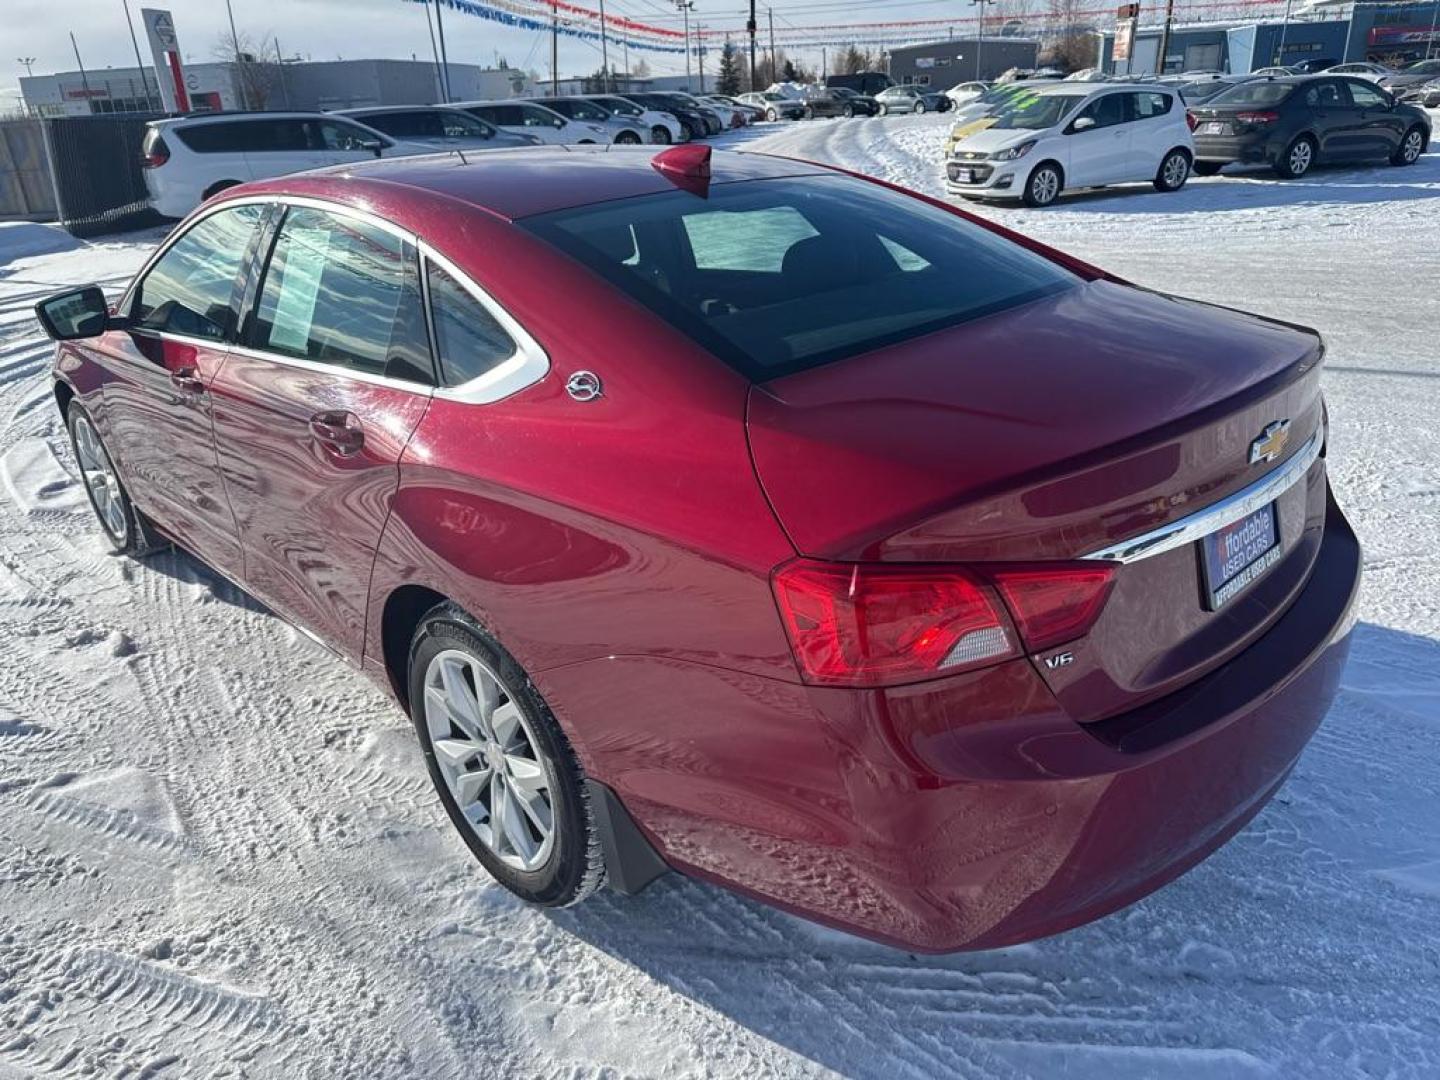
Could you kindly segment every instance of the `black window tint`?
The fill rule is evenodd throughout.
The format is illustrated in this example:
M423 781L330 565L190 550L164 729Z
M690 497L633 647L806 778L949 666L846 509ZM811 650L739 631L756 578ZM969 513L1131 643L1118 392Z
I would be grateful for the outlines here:
M392 113L366 114L359 118L364 124L388 135L399 138L410 137L436 137L443 134L443 128L438 114L421 111L394 112Z
M185 146L197 153L243 152L246 148L245 125L237 122L177 126L173 132Z
M1128 118L1124 94L1108 94L1093 101L1080 112L1076 120L1088 117L1095 121L1094 128L1101 128L1123 123Z
M1210 100L1210 104L1217 106L1275 106L1288 98L1295 88L1295 84L1261 80L1237 85Z
M353 370L417 382L431 381L414 248L399 238L355 219L308 208L291 208L279 232L264 279L255 324L249 336L254 347Z
M1079 279L1061 267L949 212L863 181L828 177L712 186L705 201L680 191L576 208L528 219L521 224L576 258L755 381L763 381L950 326L1072 287Z
M1353 81L1349 81L1344 84L1349 90L1354 106L1370 109L1386 107L1389 103L1388 98L1378 89L1366 83Z
M358 125L332 120L305 121L308 142L311 148L344 151L370 151L378 140L375 133Z
M442 383L452 386L467 382L493 369L516 353L517 345L487 308L450 275L432 262L426 268Z
M253 233L265 210L261 204L249 204L212 213L194 225L161 256L138 285L130 314L132 319L145 328L216 340L228 339L235 325L238 303L237 288Z

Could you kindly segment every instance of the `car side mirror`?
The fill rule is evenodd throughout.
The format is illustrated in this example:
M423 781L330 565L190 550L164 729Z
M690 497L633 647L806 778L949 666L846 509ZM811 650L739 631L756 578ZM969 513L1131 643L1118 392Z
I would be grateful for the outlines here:
M1070 129L1071 133L1076 133L1096 127L1096 120L1092 117L1084 116L1076 119L1072 124Z
M54 340L63 341L98 337L117 323L109 315L108 305L100 286L88 285L46 298L35 305L36 316L46 334Z

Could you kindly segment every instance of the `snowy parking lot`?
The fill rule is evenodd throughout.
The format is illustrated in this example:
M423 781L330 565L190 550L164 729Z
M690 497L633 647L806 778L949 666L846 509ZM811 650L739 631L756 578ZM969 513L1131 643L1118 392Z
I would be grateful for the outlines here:
M1413 167L1322 168L1292 183L1258 171L1194 181L1175 195L1140 187L1065 196L1048 211L979 206L977 211L1142 284L1314 326L1326 336L1331 479L1366 548L1366 574L1352 658L1338 701L1286 787L1251 826L1202 866L1127 911L1053 939L995 952L921 958L820 929L722 890L670 874L636 899L603 894L570 911L524 909L474 863L431 792L408 720L357 675L185 555L169 551L139 564L103 554L47 383L51 351L30 314L38 297L89 280L118 289L162 234L153 231L84 244L47 225L0 226L0 1077L647 1077L738 1076L1218 1078L1440 1075L1440 360L1440 146ZM763 126L724 137L721 144L826 161L939 195L943 115Z

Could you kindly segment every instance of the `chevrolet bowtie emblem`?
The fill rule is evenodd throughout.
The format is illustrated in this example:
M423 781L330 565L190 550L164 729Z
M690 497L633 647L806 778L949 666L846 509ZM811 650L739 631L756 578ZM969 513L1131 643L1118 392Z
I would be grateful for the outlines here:
M1270 423L1263 430L1260 436L1251 443L1249 453L1250 465L1272 461L1282 453L1289 440L1290 419L1285 419Z

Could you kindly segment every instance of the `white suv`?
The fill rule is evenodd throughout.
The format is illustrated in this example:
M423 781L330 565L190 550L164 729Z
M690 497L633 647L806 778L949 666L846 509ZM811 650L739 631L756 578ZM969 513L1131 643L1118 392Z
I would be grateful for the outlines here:
M317 113L293 112L268 112L184 116L150 122L142 147L142 167L153 207L164 217L181 218L214 193L243 182L383 156L399 156L435 152L433 147L392 139L355 121Z
M1150 180L1161 191L1176 191L1186 183L1195 154L1184 102L1173 88L1158 85L1057 83L1018 94L954 145L945 167L946 191L968 197L1021 199L1035 207L1050 205L1062 190Z

